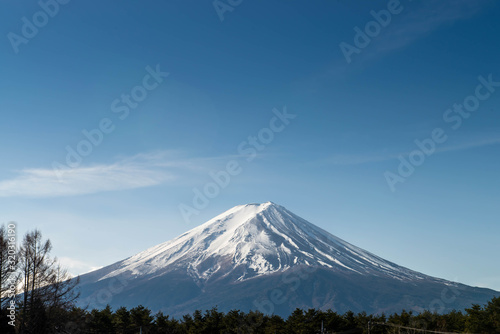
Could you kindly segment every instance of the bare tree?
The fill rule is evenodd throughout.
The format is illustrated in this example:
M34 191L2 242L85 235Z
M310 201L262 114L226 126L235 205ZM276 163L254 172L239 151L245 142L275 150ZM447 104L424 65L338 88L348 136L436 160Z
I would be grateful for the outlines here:
M26 311L34 306L35 299L40 296L41 292L40 288L46 283L49 275L50 268L53 264L49 256L52 246L50 240L43 241L41 232L36 229L34 231L28 232L25 234L20 250L20 268L23 278L23 311Z
M15 294L17 269L17 252L15 244L15 238L9 239L9 226L14 223L10 223L6 229L5 225L0 226L0 308L4 306L5 300L9 299L9 295ZM14 286L14 290L10 289Z
M78 279L72 279L70 275L63 269L59 265L56 258L51 258L50 253L52 246L50 240L43 240L41 232L36 229L26 233L23 239L19 254L19 267L23 282L23 296L22 309L21 332L31 333L34 328L40 333L41 326L54 326L54 322L57 322L57 315L61 309L70 309L74 304L78 296L74 288L78 282Z
M63 320L60 316L62 311L67 311L74 307L76 301L79 296L75 289L76 286L79 282L79 277L74 278L63 268L57 263L57 259L55 259L55 264L51 270L51 273L47 284L40 289L43 290L44 302L48 318L53 326L59 325L56 320Z

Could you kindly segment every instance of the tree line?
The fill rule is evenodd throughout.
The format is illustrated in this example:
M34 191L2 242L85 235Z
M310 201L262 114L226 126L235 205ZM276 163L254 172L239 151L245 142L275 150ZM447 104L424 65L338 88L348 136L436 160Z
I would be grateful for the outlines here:
M154 334L159 333L194 334L223 334L227 333L244 334L248 333L265 334L365 333L374 334L411 333L500 333L500 297L496 297L484 305L473 304L464 311L453 311L446 314L441 314L425 311L418 314L408 310L393 314L369 315L363 312L356 314L350 311L341 314L331 310L324 311L313 309L303 310L298 308L286 318L276 315L267 315L257 311L244 312L239 310L221 312L216 307L205 311L197 310L191 314L187 314L179 318L174 318L161 312L155 313L142 305L129 309L123 307L113 310L109 305L102 309L84 309L76 306L78 295L75 288L78 283L78 278L72 278L50 254L52 247L50 240L44 240L40 231L36 229L25 234L19 248L15 253L15 261L12 261L12 242L9 225L0 227L0 333L43 334L61 333L130 334L135 333ZM12 290L16 293L14 319L12 323Z
M44 240L41 232L37 229L27 232L21 240L19 250L15 247L17 240L15 223L0 226L0 305L1 309L0 316L0 333L13 333L32 334L55 333L54 329L61 328L66 324L63 318L75 305L78 295L75 288L78 283L78 278L72 278L68 273L58 262L57 258L53 258L50 254L52 247L50 240Z
M350 311L340 314L331 310L324 311L313 309L304 310L297 309L285 319L277 315L266 315L258 311L243 312L239 310L232 310L228 312L222 312L215 308L203 312L199 310L176 319L161 312L153 314L151 310L141 305L130 309L121 307L113 311L109 305L102 309L85 310L77 307L62 309L59 314L60 324L56 327L39 327L36 332L40 334L51 333L61 333L130 334L134 333L155 334L165 333L178 334L244 334L248 333L261 334L282 334L357 333L384 334L407 333L500 333L500 297L495 297L484 306L474 305L464 311L453 311L443 315L427 311L417 314L407 311L386 315L369 315L363 312L356 314Z

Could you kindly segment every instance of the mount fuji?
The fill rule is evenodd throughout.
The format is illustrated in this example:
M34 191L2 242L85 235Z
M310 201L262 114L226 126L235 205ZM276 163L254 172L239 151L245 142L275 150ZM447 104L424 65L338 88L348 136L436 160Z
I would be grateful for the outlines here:
M198 309L205 310L216 306L222 311L237 309L244 311L254 310L286 316L296 308L330 309L340 312L351 310L355 312L365 311L369 313L398 312L404 309L418 311L425 309L441 312L468 307L473 303L483 304L500 293L489 289L473 287L425 275L383 259L367 251L348 243L301 218L279 205L269 202L261 204L250 204L237 206L174 239L153 247L119 262L81 276L79 307L102 308L108 304L115 309L122 306L131 308L141 304L154 311L161 310L173 316L180 316Z

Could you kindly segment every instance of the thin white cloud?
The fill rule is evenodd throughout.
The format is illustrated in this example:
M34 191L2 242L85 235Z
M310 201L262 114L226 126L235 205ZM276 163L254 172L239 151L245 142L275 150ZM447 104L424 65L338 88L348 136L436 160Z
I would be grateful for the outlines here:
M363 154L341 155L335 155L326 159L321 160L316 164L325 165L336 165L340 166L345 165L358 165L377 162L392 160L396 159L400 156L407 156L414 150L406 152L398 153ZM435 148L436 149L433 155L446 152L459 151L471 149L486 146L500 144L500 138L487 138L455 145ZM416 145L414 149L418 149Z
M18 172L18 176L11 179L0 181L0 197L47 197L70 196L95 193L109 191L149 187L172 181L177 178L179 168L193 168L193 163L173 158L168 152L156 152L147 154L141 154L131 157L127 157L113 163L79 167L61 170L51 169L24 169Z
M421 37L435 30L444 25L452 23L456 21L470 18L486 6L489 0L477 1L462 0L460 1L447 1L433 0L435 1L419 2L417 8L409 7L405 8L399 20L396 17L396 21L387 27L387 32L374 39L375 53L382 53L405 47Z
M357 154L346 155L338 154L340 155L335 155L327 159L323 160L322 164L337 165L341 166L342 165L357 165L369 163L389 160L397 158L398 154L380 154L378 155L374 154L370 154L364 155L360 154L356 155Z
M436 153L437 152L460 151L479 147L487 146L491 145L500 144L500 138L491 138L487 139L483 139L466 143L459 144L454 146L449 146L441 148L436 149Z
M175 152L167 151L159 151L155 152L142 153L129 157L118 157L115 162L108 164L100 164L89 166L81 166L74 168L28 168L17 171L18 176L13 178L0 181L0 197L21 197L36 198L74 196L104 192L150 187L168 183L187 183L196 181L196 177L205 176L209 170L220 169L230 160L242 157L238 155L230 155L192 158L181 158Z
M403 10L400 14L393 16L390 24L382 29L380 34L372 38L370 44L361 50L359 55L353 55L353 61L351 65L347 63L339 47L339 58L333 61L329 66L327 70L317 74L306 80L302 85L315 87L316 82L331 78L332 76L341 78L347 73L353 64L364 64L375 60L397 50L405 47L445 25L449 25L461 20L467 20L486 8L493 1L489 0L479 0L475 1L465 0L447 1L433 0L412 3L402 2ZM365 22L353 22L353 27L358 26L363 30L367 22L374 20L370 15L370 19ZM384 8L371 8L367 7L367 13L371 10L378 11ZM353 38L354 33L351 29L346 36ZM353 40L347 39L342 41L353 45Z

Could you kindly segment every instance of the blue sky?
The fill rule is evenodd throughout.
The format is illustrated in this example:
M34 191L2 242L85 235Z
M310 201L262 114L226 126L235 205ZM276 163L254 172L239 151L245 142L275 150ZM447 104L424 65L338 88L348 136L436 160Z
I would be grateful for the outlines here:
M54 252L74 275L115 262L180 234L237 204L273 201L347 241L397 263L433 276L500 290L499 252L500 148L500 86L499 55L500 5L492 1L369 1L250 2L219 2L219 14L212 1L79 1L43 2L49 16L38 2L3 1L0 13L2 75L0 79L0 157L0 224L16 220L20 234L37 227L54 243ZM227 170L228 162L234 172L224 186L214 189L211 174ZM214 191L201 206L193 203L194 193ZM402 160L415 162L410 175L398 173ZM416 141L431 143L429 154L418 152ZM346 57L341 48L342 42L358 50ZM452 106L466 103L471 111L455 112ZM355 46L357 30L370 34ZM434 141L432 131L440 131L441 142ZM372 12L382 15L383 24L376 22ZM187 220L179 208L190 208ZM70 150L81 153L66 160ZM94 135L92 144L83 131Z

